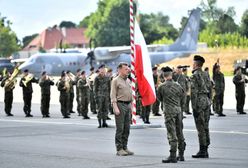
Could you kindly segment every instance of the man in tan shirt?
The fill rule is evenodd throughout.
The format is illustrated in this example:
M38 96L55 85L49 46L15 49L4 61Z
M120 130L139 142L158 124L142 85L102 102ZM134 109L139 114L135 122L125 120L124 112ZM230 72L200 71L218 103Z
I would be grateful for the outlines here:
M111 87L111 91L110 98L111 96L111 101L115 115L116 127L115 142L117 151L117 155L120 156L133 155L134 153L128 150L127 146L130 129L131 115L131 105L132 95L130 81L127 77L130 72L130 70L127 63L120 63L118 66L118 71L119 75L115 78L113 79Z

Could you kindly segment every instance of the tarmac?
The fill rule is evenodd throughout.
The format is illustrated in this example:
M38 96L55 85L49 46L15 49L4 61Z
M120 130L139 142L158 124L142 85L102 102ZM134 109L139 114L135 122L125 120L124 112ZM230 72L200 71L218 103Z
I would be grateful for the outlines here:
M91 120L84 120L76 114L71 114L71 119L63 119L60 112L60 106L58 102L59 94L55 86L52 89L52 97L50 109L51 118L42 118L40 111L40 89L38 85L34 84L34 89L32 109L33 118L25 118L23 113L22 92L18 85L14 92L14 100L12 112L15 117L5 117L4 110L3 96L0 97L0 168L42 168L46 167L53 168L122 168L127 167L132 168L139 167L143 168L168 167L213 168L223 167L232 168L237 167L244 168L248 167L248 115L237 115L235 110L236 102L234 95L235 91L230 76L226 81L224 112L227 116L223 117L211 116L210 123L210 128L211 144L209 150L210 159L194 159L190 156L198 151L198 140L194 122L192 115L188 115L184 120L184 134L187 145L185 153L186 162L179 162L176 164L164 164L160 161L169 156L169 148L163 116L159 117L151 115L151 123L157 127L153 128L142 123L141 119L137 115L137 122L140 129L133 129L137 126L132 126L129 139L129 149L133 151L136 155L121 157L116 155L114 139L115 133L115 126L114 115L109 116L113 119L107 121L111 128L97 128L98 125L96 116L89 112ZM3 95L3 89L0 89L0 94ZM76 102L74 102L74 110L76 107ZM248 109L246 104L245 109Z

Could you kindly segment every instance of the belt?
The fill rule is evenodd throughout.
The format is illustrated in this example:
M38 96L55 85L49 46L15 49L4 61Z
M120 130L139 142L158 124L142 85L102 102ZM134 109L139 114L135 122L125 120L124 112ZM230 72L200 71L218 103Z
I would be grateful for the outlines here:
M130 104L132 102L130 101L122 101L118 100L117 102L119 103Z

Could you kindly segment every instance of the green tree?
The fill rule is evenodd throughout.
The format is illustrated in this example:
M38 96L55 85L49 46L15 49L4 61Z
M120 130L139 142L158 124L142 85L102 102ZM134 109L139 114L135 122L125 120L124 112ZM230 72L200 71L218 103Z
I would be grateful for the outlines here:
M18 40L16 34L12 31L10 27L11 23L6 17L1 17L1 13L0 16L0 57L5 57L9 56L14 52L16 52L19 48L18 43L17 45Z
M223 15L222 15L216 23L216 33L224 34L225 33L233 33L237 31L238 30L238 26L235 23L233 18L226 14L225 14Z
M79 27L85 28L88 28L89 23L91 18L93 14L92 12L90 15L85 17L81 22L80 20Z
M248 39L248 9L243 13L242 17L240 30L242 35L247 37Z
M178 34L178 33L177 29L174 28L172 24L169 23L169 17L164 15L160 12L156 14L152 13L153 14L141 14L140 21L140 26L146 40L147 44L150 44L155 42L153 41L158 41L162 39L170 39L174 40L177 38Z
M34 34L29 36L25 36L22 41L23 45L23 48L27 46L34 38L38 36L37 32L36 34Z
M59 26L61 28L65 27L66 28L75 28L76 26L76 24L70 21L62 21Z
M129 1L123 0L103 0L98 2L98 8L96 12L90 17L89 25L88 26L87 33L88 37L92 38L93 39L97 42L97 46L107 46L124 45L128 45L130 44L129 31Z

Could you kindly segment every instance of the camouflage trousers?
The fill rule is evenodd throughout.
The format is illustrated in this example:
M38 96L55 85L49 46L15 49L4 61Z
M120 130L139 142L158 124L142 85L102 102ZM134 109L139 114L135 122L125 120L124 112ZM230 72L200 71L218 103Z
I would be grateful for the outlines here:
M96 111L96 107L95 94L93 90L90 90L90 106L91 112L95 113Z
M214 108L216 113L218 114L222 114L223 112L223 102L224 94L223 93L221 94L215 95L214 98L213 104L215 105L212 105L216 108Z
M5 106L4 110L5 108L5 113L8 114L12 113L11 112L13 100L13 92L11 91L5 91L4 104L5 102L4 106Z
M182 117L182 113L177 113L179 114L171 115L166 115L165 113L165 125L167 129L167 136L169 143L170 147L170 151L172 152L176 152L178 147L179 152L183 152L185 149L186 145L183 133L183 126Z
M117 102L117 105L120 111L120 113L119 115L115 115L116 129L115 139L115 143L117 151L118 151L121 149L127 149L128 139L130 131L131 115L131 106L130 102L129 104Z
M64 116L64 117L69 115L69 113L68 108L69 110L68 105L69 105L68 101L69 97L69 93L65 93L67 94L60 94L60 98L59 102L60 100L61 110L62 116Z
M68 101L69 99L68 104L68 108L69 112L72 112L73 110L73 103L74 97L74 93L69 93L69 96Z
M41 97L41 107L40 107L42 115L45 116L45 115L49 115L49 111L50 101L50 94L42 94Z
M79 96L80 109L81 110L79 110L83 117L89 116L88 115L88 107L89 101L87 96L81 96L80 98Z
M210 103L208 98L207 95L203 95L205 96L199 96L197 101L196 104L195 108L193 108L193 114L196 127L198 134L199 144L202 146L208 146L210 143L209 127L210 113Z
M152 106L152 113L154 114L158 114L159 112L159 110L160 102L157 98L155 102Z
M97 118L100 119L106 120L108 116L108 112L109 104L108 96L101 96L97 98L98 109Z

